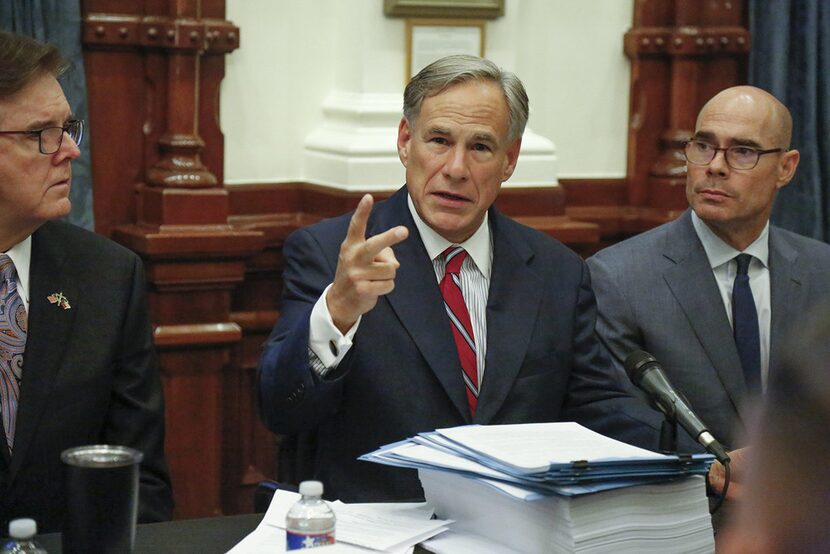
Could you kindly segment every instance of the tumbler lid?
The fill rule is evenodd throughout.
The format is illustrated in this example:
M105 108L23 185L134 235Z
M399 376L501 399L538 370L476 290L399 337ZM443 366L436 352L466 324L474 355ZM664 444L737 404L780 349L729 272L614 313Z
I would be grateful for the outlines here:
M322 482L318 481L304 481L300 483L299 490L300 494L304 496L322 496L323 490L323 486Z
M33 537L37 534L37 526L35 520L30 518L21 518L10 521L9 526L9 537L16 539L29 539Z
M107 445L89 445L76 447L64 450L61 454L61 460L68 465L79 467L93 467L110 468L127 466L142 462L143 454L139 451L125 446Z

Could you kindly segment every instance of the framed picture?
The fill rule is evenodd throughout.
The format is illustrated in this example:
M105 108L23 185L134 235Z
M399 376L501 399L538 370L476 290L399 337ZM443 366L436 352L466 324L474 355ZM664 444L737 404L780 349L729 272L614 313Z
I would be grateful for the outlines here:
M483 57L485 44L485 24L484 20L422 19L407 19L406 24L406 50L407 54L405 82L430 63L444 56L456 54L465 54Z
M384 14L388 16L425 18L458 18L493 19L504 15L504 0L384 0Z

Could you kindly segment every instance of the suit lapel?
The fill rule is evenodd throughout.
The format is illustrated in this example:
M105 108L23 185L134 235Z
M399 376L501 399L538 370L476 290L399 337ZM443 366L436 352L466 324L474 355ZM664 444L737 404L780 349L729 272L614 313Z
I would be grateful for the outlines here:
M788 334L788 325L797 320L799 310L805 305L802 299L802 284L804 280L798 258L798 253L786 240L780 231L771 225L769 237L770 257L769 261L770 281L771 313L769 367L771 373L778 367L781 344Z
M721 300L721 295L705 252L691 222L691 213L688 209L681 218L672 224L672 229L666 236L664 256L675 263L664 272L664 278L683 311L714 368L735 409L739 413L740 400L747 392L731 327Z
M526 244L511 235L503 222L507 218L494 209L490 209L490 221L493 238L493 263L487 307L487 351L485 368L474 423L488 424L501 408L522 366L538 313L543 284L539 276L528 268L528 263L534 254Z
M63 271L66 255L61 246L61 240L47 223L33 235L30 276L30 301L28 319L28 329L16 429L15 444L10 466L10 478L14 478L19 469L33 438L40 418L48 406L47 400L54 384L61 360L77 309L72 303L77 297L77 282ZM69 301L71 309L63 309L56 304L50 303L47 296L61 291Z
M454 342L431 260L424 247L407 205L407 194L404 187L378 208L374 220L369 227L371 235L377 234L402 223L409 228L410 237L393 248L400 264L396 277L395 289L385 297L451 400L465 421L471 421L458 353Z

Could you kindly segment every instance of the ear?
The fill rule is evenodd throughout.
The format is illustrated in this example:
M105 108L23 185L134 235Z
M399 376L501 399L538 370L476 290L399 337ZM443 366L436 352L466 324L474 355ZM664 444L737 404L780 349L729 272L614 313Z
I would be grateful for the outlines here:
M506 152L506 163L503 174L502 182L508 180L512 175L515 169L521 147L522 138L520 137L508 145Z
M777 188L782 188L788 184L794 176L795 172L800 160L800 153L794 149L783 153L779 162L778 169L779 174L778 179Z
M398 131L397 146L399 157L404 167L407 166L409 146L412 136L412 132L408 122L405 117L400 120Z

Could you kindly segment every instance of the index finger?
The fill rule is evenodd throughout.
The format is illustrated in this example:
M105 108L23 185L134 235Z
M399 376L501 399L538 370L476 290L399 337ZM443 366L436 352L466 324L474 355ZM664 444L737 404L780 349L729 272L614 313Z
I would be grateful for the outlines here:
M408 237L409 231L405 226L397 226L382 233L373 236L366 240L364 247L364 252L368 259L373 259L385 249L401 242Z
M346 238L346 242L360 242L365 240L367 222L373 206L373 197L369 194L365 194L359 202L356 209L351 218L347 232Z

